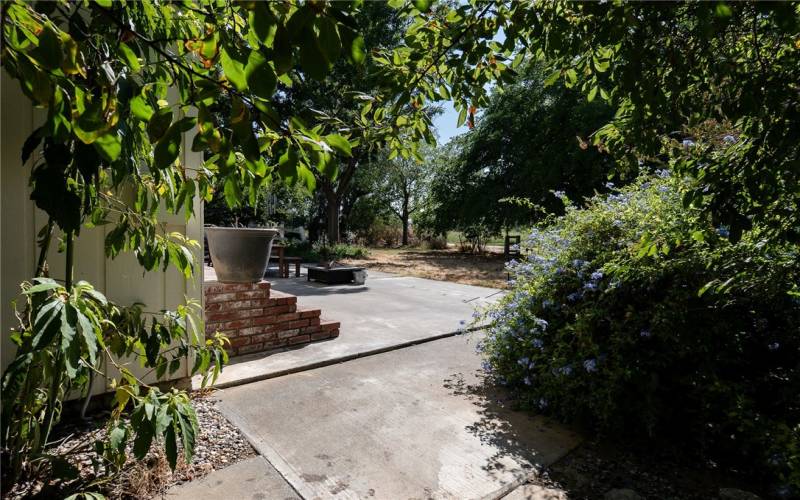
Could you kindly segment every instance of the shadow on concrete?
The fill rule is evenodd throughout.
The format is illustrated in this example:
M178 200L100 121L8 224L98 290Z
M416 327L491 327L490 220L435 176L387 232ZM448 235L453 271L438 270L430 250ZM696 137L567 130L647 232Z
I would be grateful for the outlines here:
M663 498L693 500L716 498L722 484L748 490L758 487L752 480L688 457L686 453L660 444L637 445L615 437L594 436L592 440L582 442L577 433L573 433L551 419L528 411L514 409L515 403L510 391L489 381L481 370L473 372L454 373L443 380L443 386L454 396L465 398L477 407L478 420L463 427L484 445L496 450L483 467L492 477L502 472L496 465L509 458L521 464L530 463L527 482L501 489L492 497L507 500L550 500L626 498ZM546 432L574 437L562 440L567 451L554 459L551 452L537 453L531 444L538 434L541 438ZM608 495L614 490L617 495Z
M272 287L278 291L295 295L299 297L310 296L320 296L363 293L370 290L369 285L344 284L346 285L326 285L322 283L308 281L303 277L298 278L288 278L271 279Z
M303 344L282 347L275 349L247 354L231 357L225 367L226 369L239 364L262 360L267 360L271 357L276 355L293 352L300 352L313 346L330 342L336 341L338 338L327 338ZM272 376L280 375L293 372L295 370L284 370Z
M546 433L562 434L571 436L566 442L579 443L575 434L564 430L562 426L543 416L524 411L514 409L513 399L508 390L489 381L482 370L476 370L473 375L467 376L474 383L467 383L464 374L456 373L443 380L443 386L456 396L465 398L478 408L479 419L464 428L483 444L497 450L495 454L489 458L483 468L490 474L502 472L503 463L510 459L526 468L526 464L530 464L529 471L531 477L536 477L543 471L543 464L548 464L561 457L550 456L552 453L538 451L542 436Z

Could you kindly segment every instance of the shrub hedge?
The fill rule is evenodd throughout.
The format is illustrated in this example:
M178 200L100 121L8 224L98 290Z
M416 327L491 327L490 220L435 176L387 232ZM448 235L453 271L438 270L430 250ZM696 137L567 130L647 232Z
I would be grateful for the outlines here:
M478 316L491 327L479 347L486 355L484 366L499 382L513 387L522 404L603 433L666 443L677 443L699 456L729 467L745 467L784 495L800 495L800 302L797 285L800 281L797 246L776 244L761 238L758 229L732 244L724 227L711 228L699 214L684 208L680 196L687 183L664 172L642 176L628 187L593 197L583 210L575 207L559 193L567 206L565 215L551 219L533 230L525 247L527 258L508 264L513 277L511 290L501 301Z

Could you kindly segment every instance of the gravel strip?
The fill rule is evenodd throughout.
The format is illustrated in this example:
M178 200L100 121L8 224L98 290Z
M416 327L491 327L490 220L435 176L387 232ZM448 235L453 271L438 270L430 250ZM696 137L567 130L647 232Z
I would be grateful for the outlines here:
M173 474L173 484L178 484L196 479L205 475L214 470L224 468L231 464L256 455L253 449L237 427L233 426L217 409L213 396L195 397L193 403L201 430L195 449L195 454L192 464L188 466L184 465Z

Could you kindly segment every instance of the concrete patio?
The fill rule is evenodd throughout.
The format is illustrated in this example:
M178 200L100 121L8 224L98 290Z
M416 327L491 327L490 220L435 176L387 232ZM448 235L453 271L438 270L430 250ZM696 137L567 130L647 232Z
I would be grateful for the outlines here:
M457 334L476 308L501 297L500 290L372 272L365 286L346 285L328 286L307 282L304 277L272 280L273 289L298 296L298 306L320 308L326 318L341 322L341 334L338 339L305 345L300 348L238 357L224 370L219 385L228 387L216 393L222 413L243 432L261 456L214 472L202 480L172 489L168 496L175 499L208 498L403 499L498 499L510 494L538 500L561 498L525 485L536 473L537 466L552 464L579 443L578 435L541 417L509 409L505 392L484 382L475 343L483 332Z
M341 323L340 334L336 339L304 345L299 347L236 357L226 367L217 382L216 387L228 387L309 369L452 335L463 327L461 321L469 321L475 308L500 298L502 290L408 277L370 271L365 285L327 285L306 281L305 274L298 278L271 278L272 289L298 296L298 307L320 309L324 318Z
M375 498L386 499L439 498L468 499L501 498L523 484L535 471L535 466L553 463L577 444L579 436L542 418L507 409L500 391L485 387L479 372L480 359L466 336L457 336L343 363L224 390L218 393L221 411L242 430L259 453L268 461L303 499Z

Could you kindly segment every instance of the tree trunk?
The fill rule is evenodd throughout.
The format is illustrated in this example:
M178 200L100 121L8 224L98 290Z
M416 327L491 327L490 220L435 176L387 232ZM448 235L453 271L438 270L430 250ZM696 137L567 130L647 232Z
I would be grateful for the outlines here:
M402 222L402 246L408 246L409 243L408 239L409 233L409 215L410 217L409 208L408 197L405 197L404 199L401 218Z
M327 235L329 244L335 244L340 242L339 226L340 204L340 200L336 193L331 191L326 194L327 208L326 206L327 222Z
M326 225L329 244L335 244L340 242L340 218L342 201L350 188L350 184L358 164L356 158L351 158L347 165L342 171L338 179L338 183L335 187L328 179L324 179L321 186L324 193L327 204L326 211L327 224Z
M409 234L408 225L409 227L408 219L408 215L407 213L403 215L402 240L402 246L408 246L409 242L408 240Z

